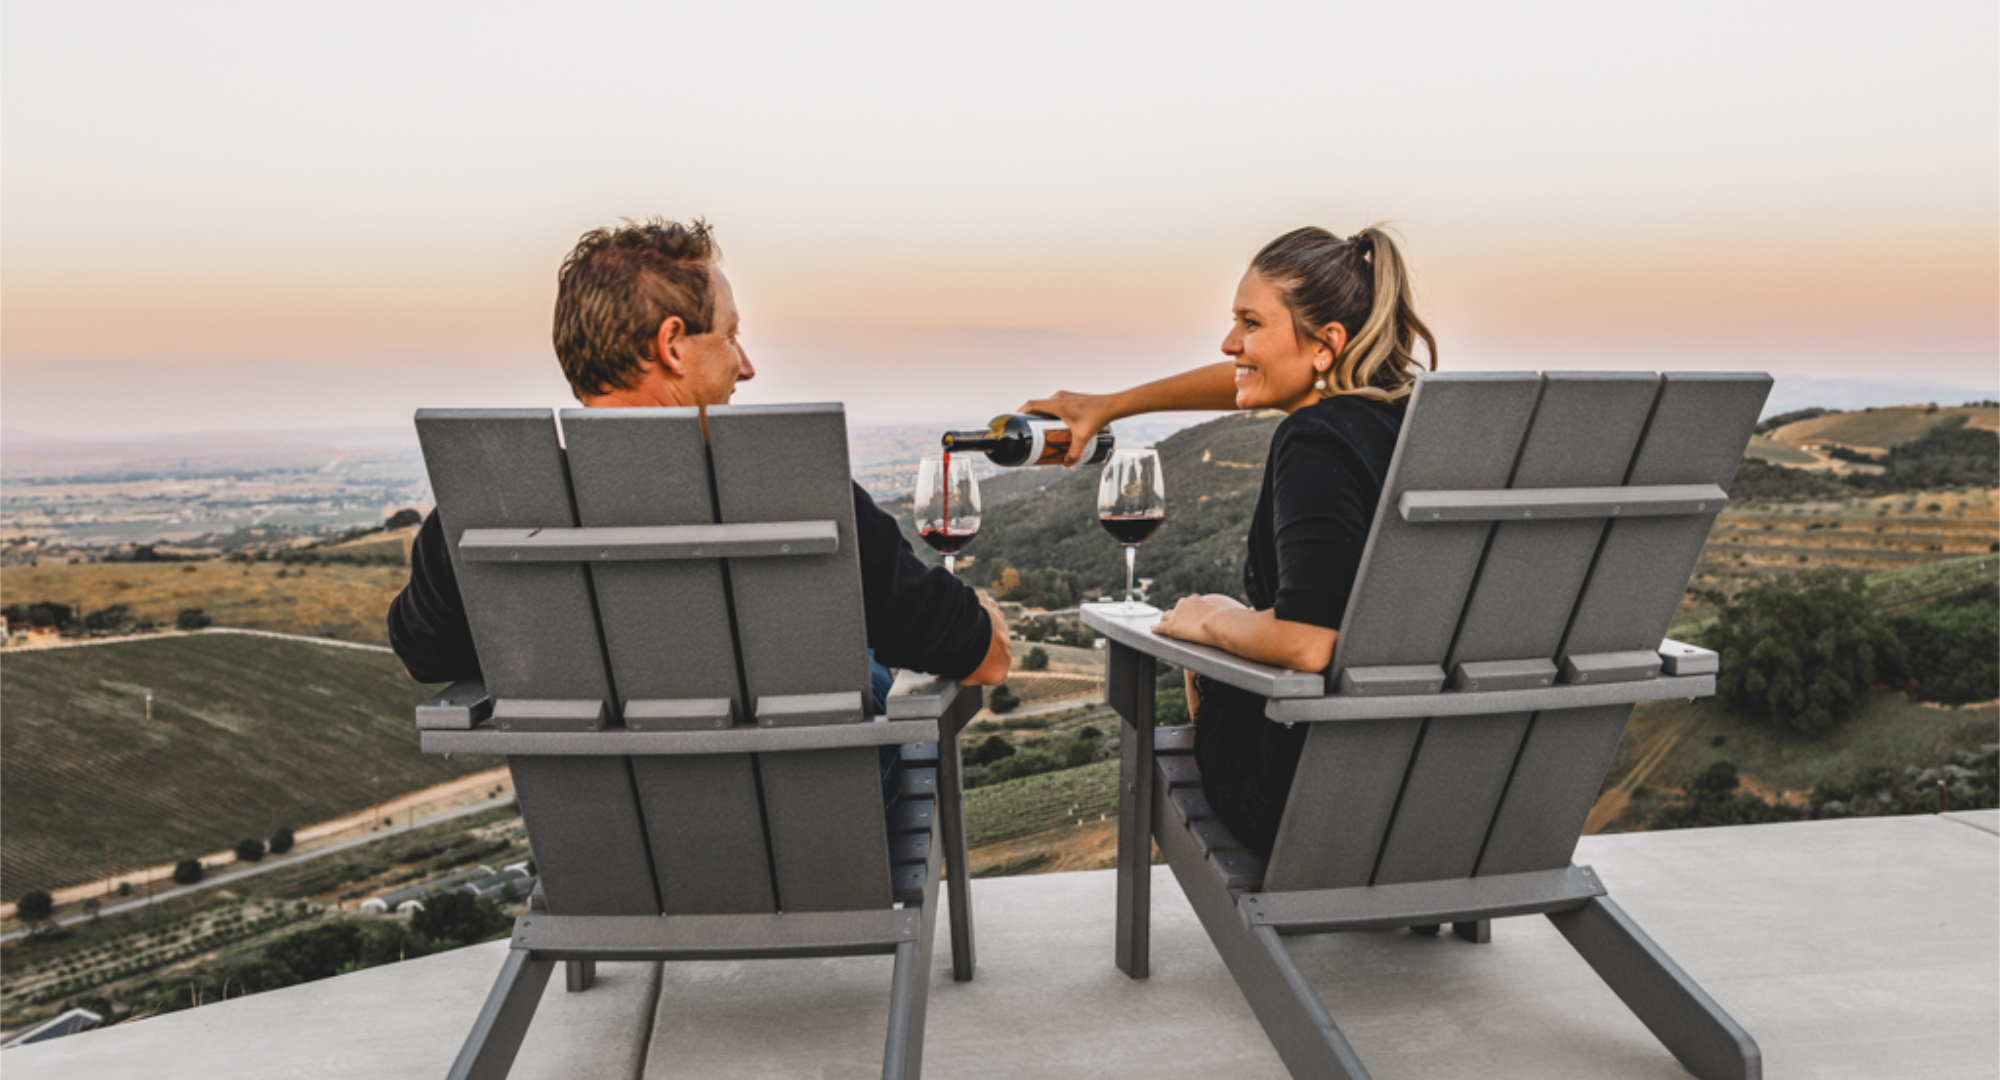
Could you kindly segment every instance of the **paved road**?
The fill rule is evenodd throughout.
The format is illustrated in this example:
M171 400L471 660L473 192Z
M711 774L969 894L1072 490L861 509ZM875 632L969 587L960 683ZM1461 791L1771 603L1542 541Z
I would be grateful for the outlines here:
M399 827L394 827L364 836L288 855L268 857L261 862L235 869L210 873L199 883L188 886L174 886L164 890L156 889L150 898L142 896L102 908L97 915L102 917L139 909L153 903L230 883L268 871L292 866L316 858L406 833L412 830L451 820L513 803L512 792ZM58 925L67 926L87 921L91 916L80 913L55 920ZM0 934L0 944L26 935L27 929Z

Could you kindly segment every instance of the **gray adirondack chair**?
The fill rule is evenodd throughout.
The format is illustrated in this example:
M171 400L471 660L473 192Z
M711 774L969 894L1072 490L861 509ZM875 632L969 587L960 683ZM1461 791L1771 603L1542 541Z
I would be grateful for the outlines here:
M426 753L506 754L542 881L529 913L518 920L507 960L450 1074L456 1080L495 1080L507 1074L556 962L566 962L569 990L588 989L598 960L664 960L894 954L884 1077L918 1077L941 854L950 863L954 975L969 980L974 964L955 733L981 704L980 691L905 673L880 716L867 716L870 684L843 412L838 405L711 408L689 409L563 410L559 431L549 410L421 410L415 419L485 680L453 687L417 710ZM877 751L881 745L903 745L901 768L885 779Z
M1618 907L1592 870L1569 861L1634 703L1713 694L1715 654L1662 639L1771 386L1763 374L1449 374L1423 378L1412 399L1328 672L1286 671L1152 635L1150 619L1122 619L1086 606L1082 620L1109 638L1106 682L1123 727L1116 963L1132 978L1148 976L1149 844L1158 847L1292 1075L1362 1079L1366 1070L1290 956L1287 936L1353 929L1452 924L1459 936L1486 943L1492 918L1543 913L1688 1070L1705 1080L1761 1076L1757 1044ZM1188 727L1154 731L1152 702L1158 658L1265 696L1270 722L1311 725L1269 863L1243 849L1206 804Z

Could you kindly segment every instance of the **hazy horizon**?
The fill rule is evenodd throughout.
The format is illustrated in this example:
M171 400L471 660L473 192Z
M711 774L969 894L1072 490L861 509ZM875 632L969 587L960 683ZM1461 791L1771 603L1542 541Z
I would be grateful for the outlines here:
M1464 2L1339 11L1302 3L1083 9L1037 0L1004 15L883 3L838 8L487 5L477 10L122 4L11 9L0 47L0 427L97 438L127 432L401 425L418 405L564 405L569 399L547 342L556 266L583 230L653 214L715 223L760 374L739 401L844 400L860 425L989 414L1057 389L1109 389L1215 359L1236 277L1261 243L1304 223L1346 232L1386 219L1402 234L1445 369L1729 368L1832 380L1888 377L1981 390L2000 380L2000 9L1968 1L1766 9L1702 0L1662 13L1534 0L1502 10Z

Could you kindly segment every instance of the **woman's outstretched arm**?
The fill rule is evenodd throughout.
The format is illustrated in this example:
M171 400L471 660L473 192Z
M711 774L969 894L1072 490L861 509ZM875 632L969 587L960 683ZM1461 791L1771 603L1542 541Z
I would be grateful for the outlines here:
M1311 624L1280 619L1271 611L1255 611L1224 595L1186 596L1154 626L1154 632L1192 643L1210 645L1250 660L1308 672L1322 671L1331 663L1338 631Z
M1235 409L1235 362L1222 361L1121 391L1103 394L1085 394L1062 391L1049 398L1030 400L1022 405L1018 412L1047 414L1060 420L1074 433L1066 465L1074 465L1099 430L1118 419L1152 412L1226 410Z

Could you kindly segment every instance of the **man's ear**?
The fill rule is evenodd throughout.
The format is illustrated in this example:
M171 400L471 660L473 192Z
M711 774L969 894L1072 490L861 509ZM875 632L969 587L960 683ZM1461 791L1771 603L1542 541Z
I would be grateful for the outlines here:
M678 316L670 316L662 321L655 338L655 355L668 372L677 377L684 378L688 375L685 361L678 350L688 337L685 322Z

